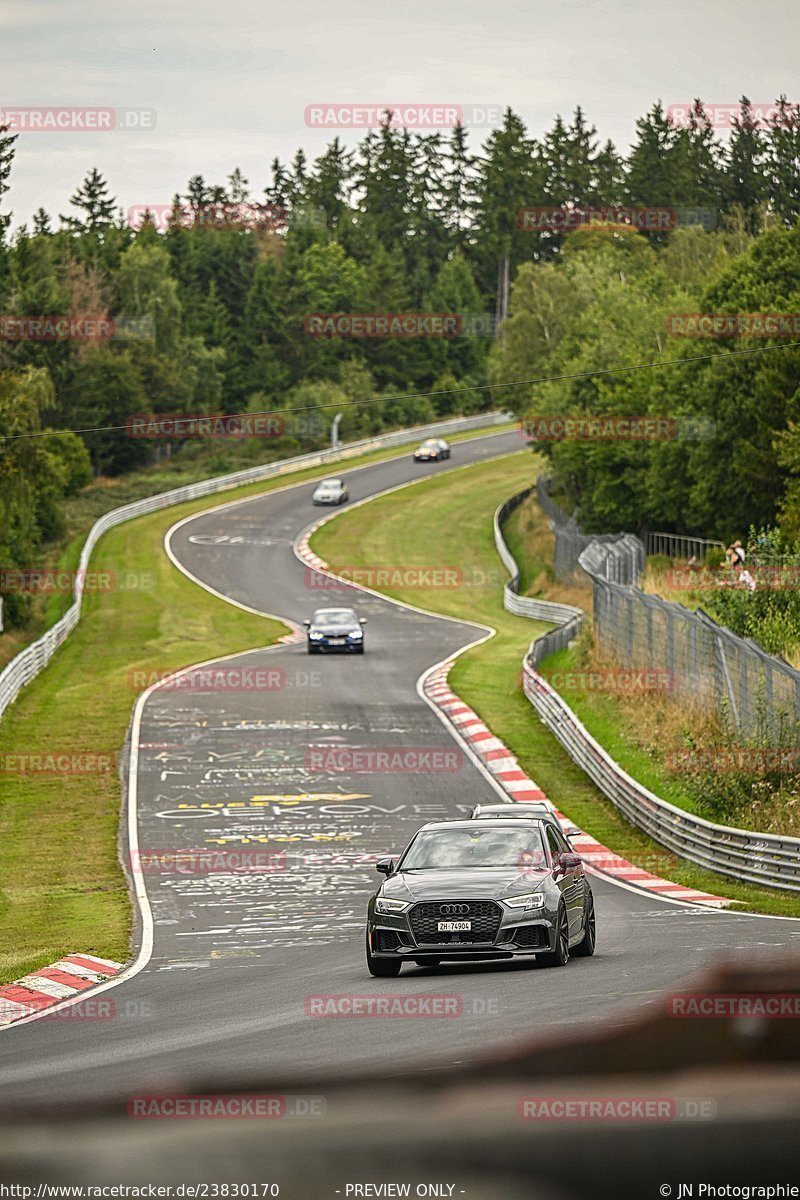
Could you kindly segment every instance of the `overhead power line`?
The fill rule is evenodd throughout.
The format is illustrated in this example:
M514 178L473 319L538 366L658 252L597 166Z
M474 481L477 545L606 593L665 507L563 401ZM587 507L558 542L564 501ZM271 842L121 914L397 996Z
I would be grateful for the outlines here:
M800 342L791 342L704 355L653 361L625 366L603 368L557 375L548 375L507 382L374 397L362 400L340 401L288 409L277 408L245 413L223 414L191 414L195 417L203 416L222 416L230 420L256 417L288 415L329 409L356 408L376 404L460 394L477 391L496 391L500 389L576 380L651 370L673 365L685 365L717 359L727 360L733 357L758 354L800 347ZM0 440L14 440L70 433L77 434L123 431L130 428L130 422L122 425L110 425L72 429L55 429L15 434L0 434ZM179 419L190 414L140 414L142 418L164 416Z

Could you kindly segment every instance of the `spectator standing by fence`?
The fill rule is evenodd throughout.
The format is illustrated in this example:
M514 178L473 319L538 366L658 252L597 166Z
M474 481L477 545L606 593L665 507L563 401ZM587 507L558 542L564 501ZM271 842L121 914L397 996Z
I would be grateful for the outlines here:
M737 539L728 546L725 553L726 561L735 574L743 568L746 558L746 553L742 545L741 541Z

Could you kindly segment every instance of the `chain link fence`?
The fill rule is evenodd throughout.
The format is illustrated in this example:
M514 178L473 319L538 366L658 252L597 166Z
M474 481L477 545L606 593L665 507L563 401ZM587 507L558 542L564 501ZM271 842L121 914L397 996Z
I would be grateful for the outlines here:
M556 543L556 576L566 579L581 567L592 580L595 639L601 651L627 668L664 670L671 673L673 699L686 700L714 710L743 736L786 729L800 719L800 672L780 656L767 654L754 640L742 638L717 623L701 609L691 611L681 605L641 591L636 584L645 562L645 545L633 535L594 536L583 534L576 522L552 498L553 477L537 479L537 499L550 520Z
M645 549L640 540L631 534L585 534L580 528L574 515L568 515L550 493L556 482L555 477L539 477L536 485L537 501L548 518L555 539L554 572L556 579L568 582L580 568L582 555L587 551L592 550L592 569L617 582L634 584L644 567Z
M543 658L568 645L581 631L583 616L581 609L518 595L518 566L503 537L502 522L531 493L529 488L500 506L495 515L495 544L511 576L504 589L504 606L509 611L535 619L555 620L557 627L534 639L523 661L523 691L539 717L570 755L629 822L681 857L728 877L800 893L800 839L716 824L668 803L629 775L592 736L547 679L538 673ZM677 680L689 688L705 679L713 684L710 700L727 695L731 713L742 713L739 670L748 673L754 653L771 685L774 705L790 697L780 689L783 676L775 677L775 660L753 643L744 641L717 625L704 613L697 614L608 579L604 560L615 547L601 544L583 552L579 565L592 577L595 626L603 631L605 646L628 665L662 668L669 662ZM747 696L758 680L746 682Z

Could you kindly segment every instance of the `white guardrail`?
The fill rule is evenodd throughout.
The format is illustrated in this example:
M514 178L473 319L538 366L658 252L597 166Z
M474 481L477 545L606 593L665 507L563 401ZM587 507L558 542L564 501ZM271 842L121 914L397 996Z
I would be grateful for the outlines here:
M629 822L680 857L737 880L792 891L800 891L800 839L750 831L712 823L663 800L627 774L595 740L568 705L536 669L543 657L567 645L580 631L584 614L579 608L518 596L519 569L502 536L502 522L534 489L526 489L499 507L494 518L495 545L512 579L504 586L504 607L517 615L556 622L557 627L533 641L523 661L523 690L537 714L574 760Z
M85 575L93 550L104 533L122 523L164 508L305 468L338 463L378 449L404 445L430 436L458 433L502 424L513 418L508 413L492 412L402 430L266 464L176 488L109 511L92 526L82 550L73 595L73 602L67 612L36 641L19 653L0 673L0 717L26 685L40 673L80 620Z

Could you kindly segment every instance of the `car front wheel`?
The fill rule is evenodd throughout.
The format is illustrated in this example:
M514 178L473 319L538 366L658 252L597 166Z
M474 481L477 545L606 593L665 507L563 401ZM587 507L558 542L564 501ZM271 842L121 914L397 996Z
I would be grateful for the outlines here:
M589 957L594 955L596 943L596 924L593 900L591 893L587 899L584 923L584 936L580 943L572 949L571 954L577 957Z
M561 907L557 921L555 935L555 949L551 952L540 954L536 958L543 967L562 967L568 962L570 953L569 946L569 934L568 923L565 911Z

